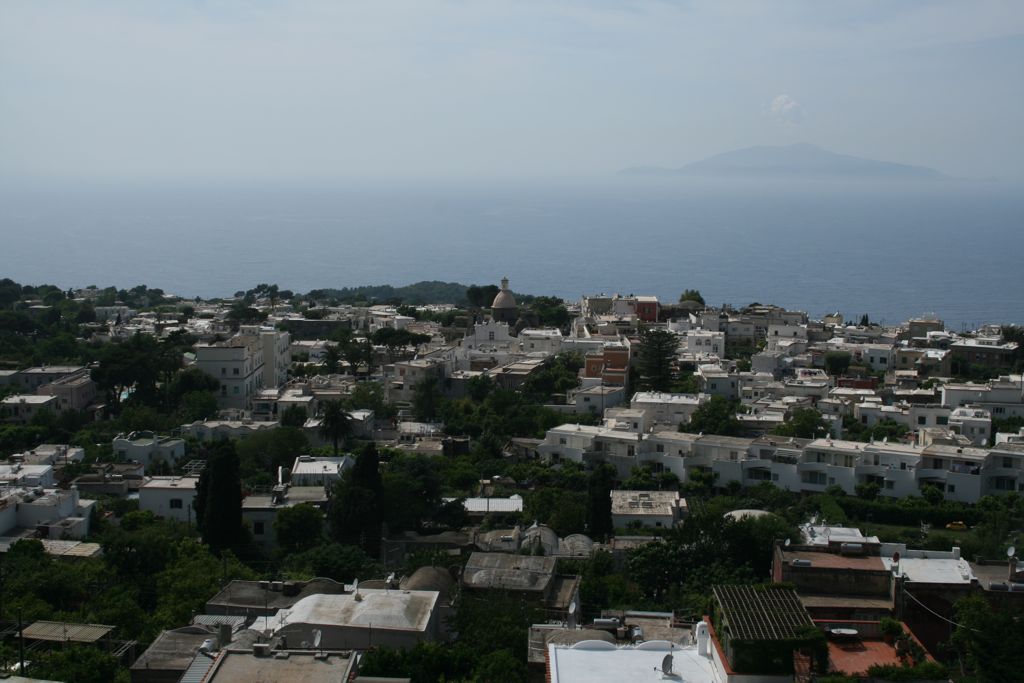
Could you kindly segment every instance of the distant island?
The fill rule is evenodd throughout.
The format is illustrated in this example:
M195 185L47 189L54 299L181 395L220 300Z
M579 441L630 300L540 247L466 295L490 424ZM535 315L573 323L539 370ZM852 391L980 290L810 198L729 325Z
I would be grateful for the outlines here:
M677 168L643 166L624 169L619 173L625 175L731 177L741 178L786 177L827 177L934 180L948 177L931 168L875 160L835 153L810 144L800 143L786 146L755 146L720 154Z

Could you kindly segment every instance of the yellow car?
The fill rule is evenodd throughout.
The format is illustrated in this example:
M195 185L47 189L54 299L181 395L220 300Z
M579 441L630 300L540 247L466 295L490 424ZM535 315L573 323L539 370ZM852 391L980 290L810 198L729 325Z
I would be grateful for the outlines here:
M962 521L954 521L946 524L946 529L951 530L956 530L960 531L967 530L967 525Z

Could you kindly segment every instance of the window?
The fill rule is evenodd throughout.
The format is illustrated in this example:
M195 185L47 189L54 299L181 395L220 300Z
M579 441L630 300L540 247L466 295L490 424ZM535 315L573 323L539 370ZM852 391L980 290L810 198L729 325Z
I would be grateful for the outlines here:
M918 416L917 420L917 424L920 425L925 425L927 420L926 416L921 415L923 416Z
M235 386L233 392L236 395L240 393L240 388L239 386Z
M223 385L222 384L220 388L221 390L221 396L226 396L227 394L227 387Z
M226 369L225 367L221 367L221 375L224 376L228 373L226 373Z
M894 482L892 481L886 481L884 487L887 489L893 489L894 487Z
M489 341L493 341L495 337L493 330L488 333L488 337Z
M939 425L948 425L948 416L937 416L936 419L936 424Z
M1014 466L1012 457L1002 457L1002 468L1011 468Z
M265 522L261 521L255 521L253 525L253 531L254 535L265 535Z
M656 452L661 453L665 452L664 451L664 445L662 444L657 444L656 447Z
M233 371L233 375L237 375L236 376L240 374L240 372L239 368L236 367L232 369Z
M169 504L170 509L183 509L183 500L178 498L173 498L175 499L170 499Z
M559 440L559 444L562 445L566 445L566 438L562 437L560 437Z
M956 488L954 484L949 484L946 489L948 493L955 493Z

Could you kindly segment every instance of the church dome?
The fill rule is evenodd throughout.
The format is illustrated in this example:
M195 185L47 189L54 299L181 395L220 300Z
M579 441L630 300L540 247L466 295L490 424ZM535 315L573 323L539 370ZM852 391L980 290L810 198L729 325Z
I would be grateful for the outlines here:
M517 306L514 296L508 288L508 278L503 278L501 282L501 289L494 299L491 308L494 309L515 309Z

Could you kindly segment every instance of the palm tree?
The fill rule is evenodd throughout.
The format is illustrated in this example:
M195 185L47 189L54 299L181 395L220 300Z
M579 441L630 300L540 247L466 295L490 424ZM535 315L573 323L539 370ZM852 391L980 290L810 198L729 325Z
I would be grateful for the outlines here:
M333 444L335 458L339 455L339 445L346 441L353 431L352 418L338 399L323 403L321 414L320 435L324 438L330 440Z
M324 366L328 374L334 374L338 369L342 354L337 345L329 344L325 349L323 360Z

